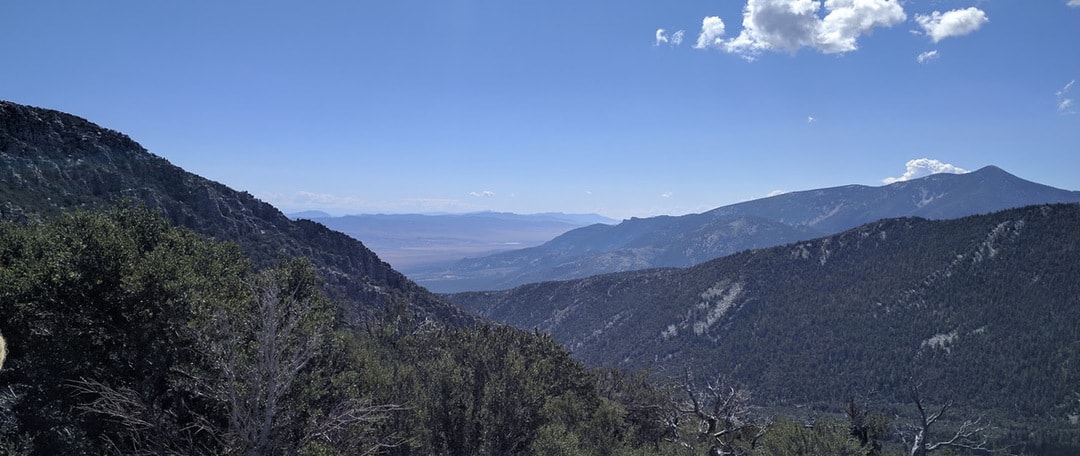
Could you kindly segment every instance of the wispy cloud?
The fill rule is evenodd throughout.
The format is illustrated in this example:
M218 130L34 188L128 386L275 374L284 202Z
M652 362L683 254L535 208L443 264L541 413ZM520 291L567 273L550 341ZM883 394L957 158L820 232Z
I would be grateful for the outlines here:
M1057 110L1063 114L1076 114L1075 107L1075 103L1074 99L1069 97L1069 93L1072 89L1076 82L1076 80L1071 80L1060 90L1056 92L1057 104ZM1075 1L1080 2L1080 0L1076 0Z
M334 194L300 191L291 196L281 195L272 195L278 199L285 199L291 203L321 207L356 207L365 205L367 201L360 197L348 195L334 195Z
M906 20L907 16L899 2L892 0L831 0L823 2L812 0L748 0L743 12L743 28L739 34L729 40L724 39L724 23L717 17L706 17L695 48L712 48L736 54L753 61L763 51L778 51L793 54L803 47L810 47L827 54L848 52L858 49L857 40L877 27L890 27ZM818 14L823 5L826 12L823 17Z
M923 177L933 174L945 173L958 174L968 173L969 171L951 164L941 162L935 159L923 158L910 160L906 164L906 171L901 177L888 177L882 180L883 183L889 184L906 181Z
M671 40L671 44L674 46L678 46L682 43L684 38L685 32L684 30L678 30L672 35Z
M277 193L262 194L257 196L286 212L292 212L306 210L322 210L339 214L375 213L382 212L391 213L414 212L461 212L478 210L483 208L456 199L436 198L411 198L388 200L370 200L363 197L351 195L342 195L305 191L299 191L291 194Z
M1067 6L1076 7L1080 7L1080 0L1069 0L1066 4Z
M474 192L470 192L469 194L474 197L495 197L496 193L492 191L488 190L482 190L484 191Z
M681 45L684 38L685 32L684 30L679 30L669 36L664 28L656 29L654 46L659 46L662 44L669 44L673 46Z
M808 116L807 119L807 123L814 123L818 120L816 118L812 116Z
M670 192L665 192L660 195L663 198L667 199L672 197L674 193Z
M980 28L989 21L985 12L975 7L970 7L965 9L961 9L944 12L935 11L928 15L917 14L914 19L922 28L926 35L930 37L932 41L936 43L946 38L966 35L972 33Z
M765 196L768 197L772 197L781 195L787 193L787 191L777 189L770 192Z
M655 35L655 41L654 46L658 46L665 43L669 43L669 38L668 38L666 30L662 28L656 30Z
M927 63L940 57L939 51L935 50L923 52L916 57L917 62L921 64Z

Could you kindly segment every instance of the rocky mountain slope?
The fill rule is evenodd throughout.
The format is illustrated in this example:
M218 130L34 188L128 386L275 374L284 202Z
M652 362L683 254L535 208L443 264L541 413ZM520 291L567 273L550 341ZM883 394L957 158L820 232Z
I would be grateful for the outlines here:
M841 401L873 390L902 401L908 379L922 380L952 398L969 405L1031 415L1053 414L1080 382L1080 204L1034 206L940 222L916 218L885 219L831 236L759 250L746 251L685 269L658 269L609 274L574 280L531 284L504 291L451 294L453 301L486 317L521 327L548 332L589 364L651 369L670 373L689 368L700 375L728 374L754 387L759 396L782 405Z
M704 213L673 217L634 218L613 226L591 226L571 231L541 246L461 261L449 268L421 271L409 276L431 290L446 292L504 289L531 282L579 278L605 273L659 267L685 267L748 249L768 247L832 234L883 218L916 216L931 219L948 219L1035 204L1080 202L1080 192L1057 189L1021 179L992 165L967 174L940 174L878 187L854 185L791 193L722 207Z
M303 256L312 260L324 278L331 296L343 302L349 315L358 320L404 311L417 320L427 319L453 325L472 322L476 319L412 282L356 240L312 221L292 221L272 206L245 192L240 192L188 172L151 153L122 133L102 128L82 118L60 112L0 101L0 217L11 219L34 219L70 209L91 209L112 206L124 200L145 204L161 212L169 221L215 239L233 241L260 266L269 266L284 258Z

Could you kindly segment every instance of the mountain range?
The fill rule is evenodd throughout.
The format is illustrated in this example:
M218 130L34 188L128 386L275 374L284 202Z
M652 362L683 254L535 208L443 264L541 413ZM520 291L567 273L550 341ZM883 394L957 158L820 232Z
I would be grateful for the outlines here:
M471 324L477 319L416 284L392 268L360 242L321 224L305 220L291 220L272 206L250 195L188 172L151 153L123 133L100 127L80 117L56 111L0 101L0 218L28 221L75 209L97 209L111 207L125 200L156 209L174 225L186 227L213 239L236 242L259 267L271 266L283 258L308 257L324 278L329 295L340 302L355 323L404 309L414 321L429 320L451 325Z
M520 214L497 212L481 212L458 214L366 214L339 216L313 211L289 215L294 218L306 218L360 240L396 269L411 277L414 272L446 267L463 258L484 256L499 252L536 246L570 230L592 224L615 224L616 220L593 214L570 214L556 213Z
M435 295L398 273L360 242L311 220L293 220L249 194L189 173L146 151L127 136L61 112L0 101L0 218L33 223L72 209L97 210L131 202L151 207L173 223L214 239L234 242L259 266L273 266L284 258L309 257L344 317L356 326L372 320L462 327L490 319L525 329L545 331L589 365L651 370L655 377L678 377L688 369L701 379L723 374L753 389L757 403L787 406L841 403L872 390L892 404L906 402L905 387L918 380L935 399L962 402L974 409L1061 420L1080 383L1080 204L1045 204L1047 199L1076 200L1077 194L1026 182L992 166L966 175L942 175L881 187L850 186L796 193L726 207L690 216L627 220L615 226L592 225L570 231L536 249L563 246L562 256L573 257L578 247L614 258L636 248L644 259L666 258L673 267L686 255L697 265L616 272L570 280L533 283L506 290ZM415 386L433 389L429 405L452 407L473 402L447 402L434 392L489 392L487 369L533 366L516 357L519 347L497 346L518 361L486 365L469 357L490 354L490 329L469 334L474 344L457 346L461 355L428 356L450 331L401 331L424 339L390 370L374 355L361 371L396 386L408 366L439 360L413 376ZM459 377L463 365L478 370L467 387L442 389L430 376ZM784 238L780 245L752 250L734 240L748 236L763 245ZM998 207L1022 205L1036 198L1039 204L991 213ZM394 401L412 400L411 391L404 387ZM716 253L725 245L734 253L709 260ZM879 218L904 209L903 218ZM948 218L964 212L981 214Z
M959 398L971 406L1030 416L1064 416L1061 407L1080 383L1080 203L1034 206L957 219L932 221L920 218L885 219L822 238L734 254L688 268L621 272L573 280L529 284L509 290L450 294L452 301L485 317L551 334L589 365L649 369L667 376L687 369L706 377L722 373L754 387L763 399L777 405L836 403L874 391L891 401L902 402L912 379L931 385L945 397Z
M1080 192L1059 189L1021 179L992 165L967 174L939 174L878 187L851 185L790 193L726 206L698 214L628 219L616 225L594 225L573 230L539 246L462 260L448 267L415 271L409 276L428 289L440 292L505 289L531 282L574 279L605 273L661 267L685 267L744 250L769 247L832 234L884 218L899 217L921 217L929 219L948 219L1036 204L1080 202Z

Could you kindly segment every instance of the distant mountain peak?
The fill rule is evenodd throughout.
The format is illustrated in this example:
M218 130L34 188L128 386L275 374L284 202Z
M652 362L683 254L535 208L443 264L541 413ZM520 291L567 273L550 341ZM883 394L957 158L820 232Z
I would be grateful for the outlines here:
M1025 180L992 165L964 174L941 173L875 187L857 184L792 192L721 207L699 214L628 219L617 225L598 230L578 228L538 247L462 261L445 271L413 278L434 290L443 292L488 289L503 289L529 282L581 278L591 275L657 267L685 267L743 250L769 247L835 233L884 218L917 217L932 219L950 219L1036 204L1080 202L1080 192L1063 190Z

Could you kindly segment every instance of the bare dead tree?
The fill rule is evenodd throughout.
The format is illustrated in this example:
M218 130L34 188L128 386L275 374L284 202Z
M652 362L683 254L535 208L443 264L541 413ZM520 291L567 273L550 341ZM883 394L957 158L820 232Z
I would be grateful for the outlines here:
M6 342L1 333L0 336L0 370L2 370L3 366L5 360L7 355L7 351Z
M209 346L215 366L221 377L218 394L229 407L228 423L230 439L229 452L255 456L277 453L276 449L283 443L275 429L279 426L284 400L301 371L316 354L328 328L311 315L315 308L309 300L305 299L300 289L284 290L277 271L268 271L257 276L249 285L254 300L247 312L232 312L220 308L216 317L215 339Z
M406 407L395 405L375 405L366 400L349 400L337 404L328 415L307 430L299 446L302 447L310 442L321 441L334 444L336 448L346 454L363 455L377 454L386 449L396 447L403 443L402 441L383 441L375 439L372 435L374 426L386 420L391 413L406 410Z
M893 425L886 416L873 410L869 407L877 393L872 390L862 395L849 397L848 402L844 409L848 419L848 433L851 438L858 442L868 455L880 455L882 451L881 441L892 435Z
M101 381L83 379L71 383L73 390L89 399L80 409L117 423L122 431L105 436L107 445L117 454L134 455L231 454L258 455L297 454L306 444L324 443L346 454L372 454L399 443L380 440L374 435L378 425L392 413L404 408L394 405L376 405L361 399L341 399L297 412L297 382L328 339L330 316L324 312L328 306L312 293L313 284L289 279L287 271L271 270L255 276L249 283L248 300L214 308L210 316L193 336L198 342L197 351L206 364L201 368L176 368L175 386L194 398L211 403L224 415L210 420L185 406L182 394L167 407L131 388L111 386Z
M919 384L911 382L909 386L910 397L917 409L919 415L915 423L907 426L906 431L901 431L901 437L906 446L910 448L909 455L914 456L926 456L931 453L947 447L975 450L986 450L987 440L982 435L986 428L981 422L981 418L972 421L966 420L957 428L950 438L931 443L931 429L948 410L953 405L951 401L947 401L935 410L928 410L928 405L922 396Z
M771 422L755 423L752 419L750 405L750 391L735 385L721 376L705 384L703 389L698 390L688 369L680 387L685 395L685 399L675 407L679 415L692 417L698 421L698 441L709 445L709 455L739 455L748 454L765 434Z
M140 456L161 455L210 455L217 454L216 446L220 443L215 438L221 434L205 417L193 413L183 425L175 410L166 409L145 398L133 389L124 387L113 387L97 380L79 379L81 380L68 382L77 394L88 396L91 400L79 406L82 411L99 415L120 425L121 433L103 436L108 446L116 454Z

